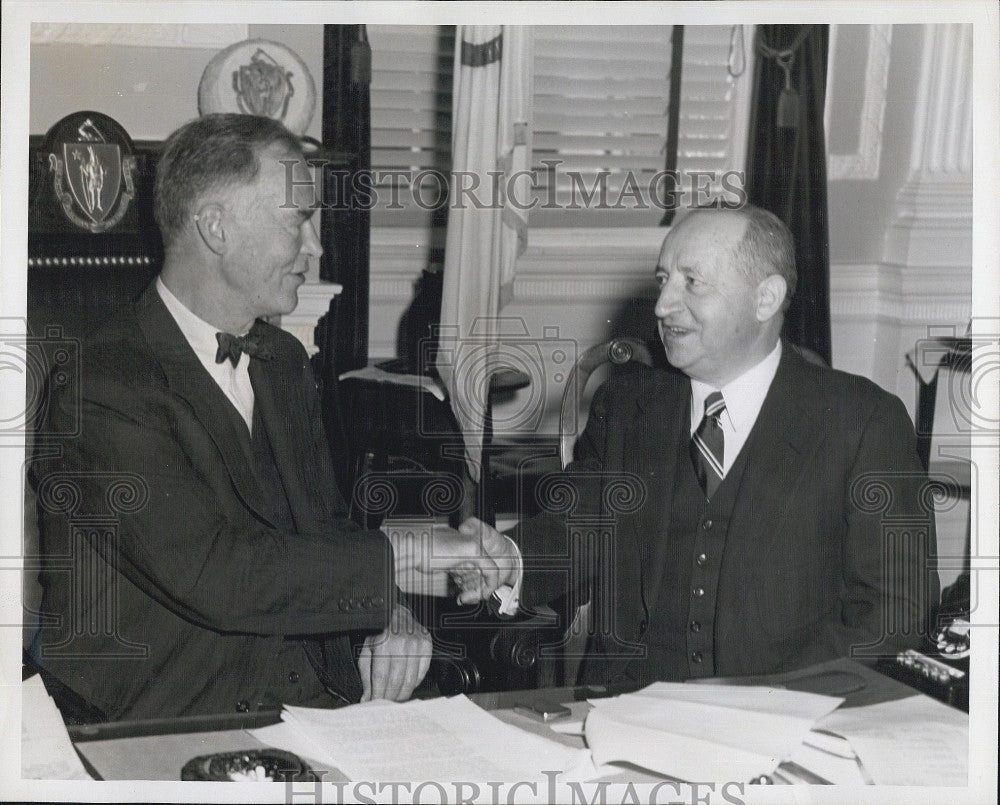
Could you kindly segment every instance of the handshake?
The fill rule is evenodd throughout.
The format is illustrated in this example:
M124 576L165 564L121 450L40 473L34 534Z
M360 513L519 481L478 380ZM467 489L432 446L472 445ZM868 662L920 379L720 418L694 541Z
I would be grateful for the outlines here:
M398 524L384 528L393 546L395 559L396 584L403 592L427 595L445 596L449 594L449 581L458 589L458 604L473 604L487 599L502 585L514 586L520 573L520 555L513 542L495 529L475 518L468 518L457 530L443 525L421 524Z

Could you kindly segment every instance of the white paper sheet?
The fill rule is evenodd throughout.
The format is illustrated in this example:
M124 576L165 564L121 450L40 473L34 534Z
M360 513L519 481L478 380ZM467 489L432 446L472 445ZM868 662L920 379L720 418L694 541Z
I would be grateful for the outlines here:
M846 737L859 756L866 770L876 785L968 786L969 717L964 713L923 695L864 707L838 710L822 720L819 726Z
M786 718L800 726L811 725L824 716L832 712L843 702L843 698L758 685L699 685L687 683L656 682L636 692L632 696L651 697L665 701L732 709L779 718Z
M836 746L831 746L832 742L825 736L810 732L802 743L787 760L804 768L832 784L858 786L870 784L871 780L862 766L853 748L844 740L838 741ZM780 766L779 771L786 767Z
M591 769L588 751L569 747L503 723L462 696L404 703L372 702L335 710L289 707L282 714L283 721L296 730L300 739L292 746L277 745L329 764L354 781L421 781L425 780L484 781L546 781L543 771Z
M46 690L40 676L36 675L22 682L22 718L21 777L28 779L71 780L91 780L74 748L58 709Z
M835 709L843 699L758 686L710 687L658 682L634 694L592 701L595 707L585 725L587 741L597 765L623 760L681 780L746 780L772 772L781 761L794 753L817 719Z
M445 401L445 392L439 380L426 375L399 374L387 372L374 366L369 366L361 369L349 371L339 376L340 381L355 378L372 381L419 388L431 394L440 401Z

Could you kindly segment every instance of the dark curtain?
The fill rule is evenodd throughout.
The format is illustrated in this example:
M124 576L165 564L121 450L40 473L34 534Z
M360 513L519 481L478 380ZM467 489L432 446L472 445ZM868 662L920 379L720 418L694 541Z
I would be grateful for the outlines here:
M343 178L370 170L370 91L371 55L364 25L324 25L324 52L322 124L323 149L327 164L324 176L324 203L321 225L321 239L324 250L320 271L321 278L342 284L335 336L336 370L340 372L365 367L368 358L370 214L363 203L355 203L355 196L360 192L358 185Z
M797 43L790 71L791 88L798 95L798 102L780 99L785 87L785 70L765 52L757 51L748 148L747 187L749 201L778 215L789 227L795 239L799 286L785 317L784 334L792 343L812 350L830 364L829 259L826 178L826 154L823 123L828 47L828 25L757 25L757 42L774 51L784 51Z

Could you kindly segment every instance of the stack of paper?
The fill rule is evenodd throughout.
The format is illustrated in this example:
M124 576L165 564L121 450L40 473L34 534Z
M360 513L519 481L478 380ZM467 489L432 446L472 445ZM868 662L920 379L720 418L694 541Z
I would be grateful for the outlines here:
M335 710L289 707L282 712L282 724L252 732L260 741L336 768L352 781L422 781L426 780L511 781L546 781L545 772L572 772L575 780L592 773L588 750L572 748L501 722L463 696L402 703L376 701Z
M633 694L593 701L594 710L588 715L584 730L596 765L625 761L683 781L750 780L772 771L796 751L817 721L834 710L843 699L761 686L702 686L674 683L656 683Z
M878 785L968 786L969 722L967 714L925 696L921 695L869 706L839 710L823 719L820 726L847 737L873 782Z

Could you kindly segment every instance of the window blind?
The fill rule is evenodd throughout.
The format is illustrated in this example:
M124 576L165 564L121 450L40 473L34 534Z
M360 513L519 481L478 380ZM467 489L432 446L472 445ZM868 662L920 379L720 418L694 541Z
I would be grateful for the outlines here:
M650 181L664 170L672 26L535 26L535 86L533 120L534 205L528 217L533 227L657 226L663 216L663 200L650 196ZM384 177L375 186L379 202L372 212L372 226L445 226L446 208L434 212L426 209L444 189L439 178L450 171L451 105L455 26L366 26L372 49L372 167L376 178L388 171L404 171L406 177ZM727 72L731 26L687 26L685 30L677 163L684 206L690 203L694 171L704 172L698 182L717 197L724 171L743 168L740 85ZM395 197L398 209L386 209ZM415 189L408 182L423 179Z
M533 163L537 178L535 194L538 204L529 215L533 225L622 225L658 222L657 212L614 209L620 202L649 205L648 182L664 166L669 78L671 26L535 26L535 78L533 134ZM621 195L627 186L632 198L628 200Z
M455 26L366 25L372 52L371 109L371 164L378 203L372 210L372 226L429 226L445 224L447 211L443 203L437 212L429 209L443 191L441 178L450 172L451 108Z
M723 196L731 201L735 199L734 194L719 185L726 171L743 171L745 166L745 146L750 87L749 75L735 77L729 73L730 44L733 31L733 26L686 26L685 30L677 163L679 173L690 174L695 171L707 171L713 175L709 188L713 197ZM752 40L748 40L743 60L751 73L753 62L750 51ZM742 176L730 177L725 184L742 186ZM686 205L692 202L688 191L682 203Z
M657 226L663 215L662 174L664 170L671 54L671 26L536 26L533 163L539 180L534 194L539 204L530 212L532 226ZM723 172L742 166L742 144L736 143L737 84L727 71L731 27L727 26L686 26L684 44L677 163L682 206L690 203L695 181L710 194L720 194Z

